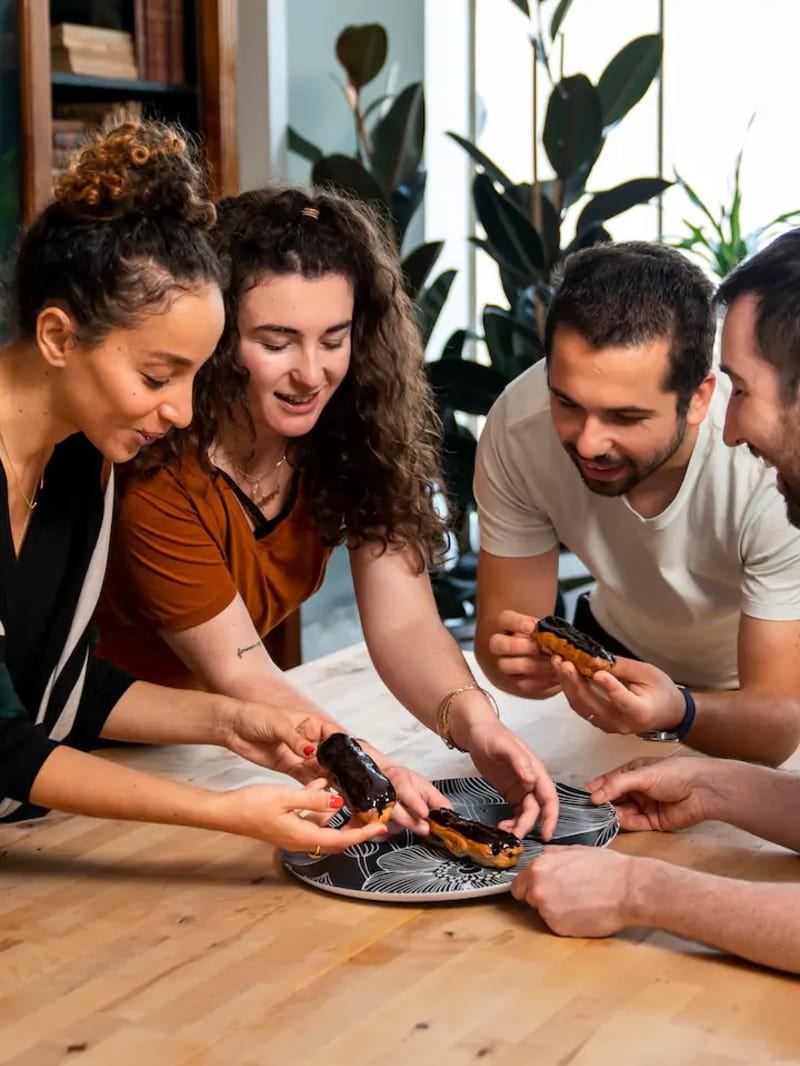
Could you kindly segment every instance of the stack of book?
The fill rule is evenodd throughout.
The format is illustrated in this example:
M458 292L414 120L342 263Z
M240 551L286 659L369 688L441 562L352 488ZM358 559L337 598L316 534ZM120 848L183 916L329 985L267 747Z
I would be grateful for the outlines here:
M56 105L52 122L53 137L52 158L52 175L54 180L69 167L76 153L96 128L106 122L125 119L137 120L142 118L142 101L119 101L106 103L76 103Z
M110 78L134 80L139 76L132 34L119 30L68 23L62 23L51 27L51 66L53 71Z

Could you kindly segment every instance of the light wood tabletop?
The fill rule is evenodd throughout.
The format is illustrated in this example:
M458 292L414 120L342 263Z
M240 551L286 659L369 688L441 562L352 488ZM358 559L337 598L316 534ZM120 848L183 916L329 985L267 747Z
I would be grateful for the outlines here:
M794 980L657 932L633 930L610 940L561 939L549 933L534 911L504 896L458 904L418 905L356 902L306 888L283 872L271 847L254 841L197 830L115 822L55 814L36 822L0 826L0 1063L16 1066L256 1066L260 1064L403 1064L522 1063L540 1066L641 1066L800 1063L800 985ZM357 734L431 777L470 773L469 757L448 750L396 703L380 683L362 645L293 670L292 679ZM544 757L556 778L574 785L639 753L662 753L665 747L602 734L580 720L559 697L538 705L498 694L503 716ZM711 823L676 835L630 834L611 845L623 852L652 855L718 874L776 881L800 881L797 856L728 827ZM137 748L108 755L131 765L221 789L272 777L221 749Z

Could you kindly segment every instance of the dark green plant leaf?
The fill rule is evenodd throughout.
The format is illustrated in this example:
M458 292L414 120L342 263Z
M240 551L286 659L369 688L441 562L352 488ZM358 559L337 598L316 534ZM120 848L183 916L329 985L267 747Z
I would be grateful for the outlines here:
M451 130L446 134L468 153L476 163L492 180L502 186L504 190L511 188L514 184L507 175L474 144Z
M473 184L473 196L478 217L487 234L489 242L517 273L530 280L534 280L543 274L545 261L544 252L539 236L528 219L510 197L499 192L486 174L477 174Z
M480 339L477 334L470 330L460 329L454 332L447 341L442 351L440 359L462 359L464 346L467 340L476 340Z
M603 222L620 214L637 205L645 203L674 184L659 177L632 179L610 189L595 194L580 214L576 226L576 233L593 222Z
M300 135L293 127L288 126L288 148L309 161L313 164L323 157L322 151L315 145Z
M442 250L444 241L424 243L412 251L402 262L402 268L409 297L413 300L417 297Z
M507 377L494 368L466 360L451 360L434 361L426 364L426 370L440 407L469 414L485 415L507 384Z
M546 272L558 260L560 252L560 232L561 220L548 196L542 192L540 185L541 225L537 231L544 249L544 263ZM532 187L530 183L522 183L512 187L509 194L521 211L528 216L533 224Z
M721 227L721 223L716 219L710 210L690 185L675 171L677 183L683 188L691 202L704 214L718 235L721 241L725 241L725 237Z
M515 289L529 284L529 277L515 266L509 263L499 252L489 240L475 237L469 237L470 243L483 251L493 259L502 273L506 273L509 277L513 278Z
M457 270L447 270L438 276L431 285L420 292L415 303L418 324L423 342L423 347L427 345L456 275Z
M352 84L358 89L369 83L379 72L385 63L388 47L388 40L385 28L378 24L367 24L356 26L348 26L341 33L336 42L336 54L339 61L345 69Z
M579 232L578 232L573 240L564 251L565 256L582 249L587 248L599 243L611 242L612 238L611 235L599 222L591 223Z
M560 0L552 18L550 28L551 39L554 41L565 18L573 1L573 0Z
M492 305L488 305L484 308L482 319L484 338L492 366L500 372L506 379L510 381L509 368L513 352L511 315L502 308Z
M483 318L484 339L488 349L492 365L502 373L509 381L543 357L544 353L541 341L533 325L520 321L508 310L492 305L484 307Z
M602 138L593 156L583 164L563 182L563 195L562 210L566 210L578 201L584 194L587 180L605 144L605 138ZM551 199L556 203L555 191Z
M350 157L338 154L334 154L320 158L314 165L312 173L312 185L331 185L355 194L362 199L381 205L384 209L388 206L381 188L369 172L359 163Z
M596 156L603 139L601 103L597 92L585 75L579 74L565 78L553 89L548 104L543 135L543 142L549 160L558 177L565 179L576 172Z
M623 47L610 62L601 76L597 89L602 107L602 125L605 130L619 122L644 95L660 69L662 54L662 39L659 33L636 38Z
M371 162L372 172L387 194L399 186L412 181L422 159L425 128L425 106L423 89L420 82L408 86L397 96L388 112L376 126L373 132L373 151Z
M411 182L400 186L393 190L390 199L390 210L398 249L402 247L403 241L408 227L417 209L423 201L427 175L424 169L420 166Z
M513 3L525 14L530 18L530 12L529 7L528 0L512 0Z

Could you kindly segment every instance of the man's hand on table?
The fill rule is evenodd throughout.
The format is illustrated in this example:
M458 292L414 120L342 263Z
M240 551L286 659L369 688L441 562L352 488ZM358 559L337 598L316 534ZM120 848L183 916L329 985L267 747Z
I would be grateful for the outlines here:
M705 820L723 817L727 806L730 780L736 776L737 763L720 759L671 756L659 759L636 759L585 784L596 804L612 802L619 815L622 828L628 831L674 831L693 826Z
M682 722L685 712L685 701L681 692L668 675L653 665L618 656L613 671L597 671L590 680L580 675L574 665L558 656L553 656L551 663L562 690L573 710L595 727L607 733L618 734L635 734L652 730L674 730Z
M549 846L518 875L512 886L512 895L518 900L536 908L551 930L560 936L603 937L611 935L635 922L631 873L633 862L644 862L612 851L575 845L565 846Z

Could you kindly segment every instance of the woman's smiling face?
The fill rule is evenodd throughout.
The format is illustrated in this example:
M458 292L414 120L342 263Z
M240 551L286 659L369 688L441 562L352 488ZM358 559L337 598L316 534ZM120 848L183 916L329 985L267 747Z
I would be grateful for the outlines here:
M354 300L352 284L347 276L331 273L311 280L298 274L270 275L245 292L239 305L238 320L239 340L238 361L250 374L247 393L248 407L257 430L260 426L284 437L301 437L312 430L324 408L344 378L349 368Z

